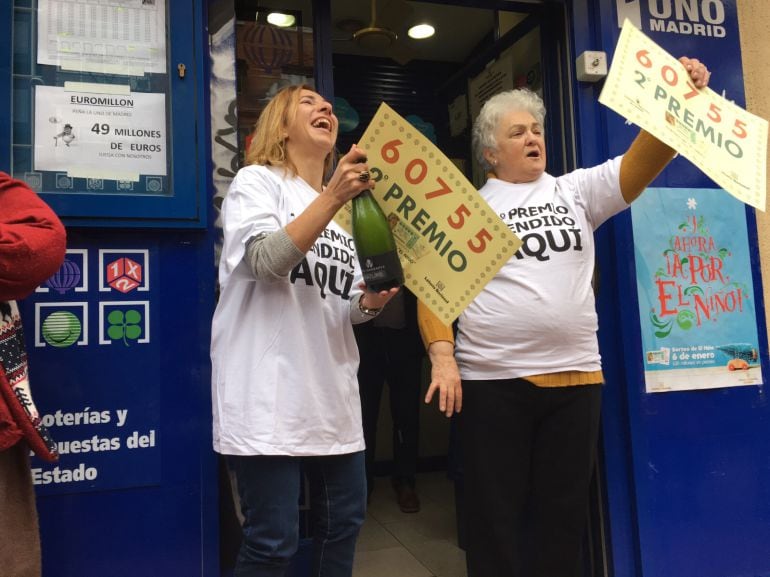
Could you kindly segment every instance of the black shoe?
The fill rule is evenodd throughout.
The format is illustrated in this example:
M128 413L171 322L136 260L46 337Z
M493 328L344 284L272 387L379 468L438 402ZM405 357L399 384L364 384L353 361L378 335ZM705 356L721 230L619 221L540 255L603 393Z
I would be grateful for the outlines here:
M401 482L393 481L393 487L396 494L397 502L401 511L405 513L415 513L420 511L420 500L414 488L407 482Z

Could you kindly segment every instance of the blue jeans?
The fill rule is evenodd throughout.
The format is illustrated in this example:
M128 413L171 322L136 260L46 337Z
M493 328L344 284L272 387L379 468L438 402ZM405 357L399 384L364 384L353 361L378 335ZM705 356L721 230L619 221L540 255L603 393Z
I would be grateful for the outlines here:
M309 484L311 525L313 534L313 577L351 577L356 538L365 519L366 491L364 451L350 454L315 457L264 456L229 456L229 462L235 473L241 509L245 519L243 526L243 539L233 577L283 577L299 543L299 507L301 471L306 472Z

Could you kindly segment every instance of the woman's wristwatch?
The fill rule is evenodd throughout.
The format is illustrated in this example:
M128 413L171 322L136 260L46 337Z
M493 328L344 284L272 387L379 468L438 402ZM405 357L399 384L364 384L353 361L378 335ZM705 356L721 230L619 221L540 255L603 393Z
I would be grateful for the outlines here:
M374 317L378 315L381 312L382 308L370 308L366 307L363 303L363 299L364 295L362 294L359 299L358 307L359 305L359 311L363 314L367 316Z

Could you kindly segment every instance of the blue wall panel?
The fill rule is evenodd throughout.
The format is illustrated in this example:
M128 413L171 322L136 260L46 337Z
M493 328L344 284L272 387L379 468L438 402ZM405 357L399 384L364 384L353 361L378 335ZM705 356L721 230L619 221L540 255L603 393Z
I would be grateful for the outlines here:
M764 386L651 394L645 393L630 214L625 213L608 222L598 234L600 338L606 379L603 425L612 569L616 576L726 577L770 574L770 416ZM611 59L619 33L618 11L636 14L642 30L671 54L701 58L713 73L711 87L743 106L744 98L736 2L729 0L690 1L674 0L599 0L595 2L577 0L572 4L576 55L585 50L605 50ZM582 165L597 162L595 148L609 147L608 155L624 152L637 130L595 102L601 86L577 83ZM657 186L717 188L715 184L685 159L679 157L656 182ZM764 306L758 265L754 214L747 209L756 308L760 313L759 323L763 373L767 375L767 340L762 313ZM702 24L701 34L688 33L688 24Z
M47 285L24 301L22 311L29 353L31 383L41 413L63 451L59 462L51 465L33 458L33 471L38 481L53 481L38 485L45 574L52 577L100 577L182 575L215 575L217 563L216 460L210 442L210 387L208 348L214 293L213 247L206 233L165 231L90 231L69 229L68 258L81 273ZM141 266L141 273L126 278L141 280L132 290L109 275L113 264L125 258ZM80 320L75 339L57 338L57 327L46 320L64 311ZM89 479L63 477L64 471L90 471ZM95 452L96 440L112 439L115 444ZM58 466L60 483L52 474ZM123 313L110 319L109 311ZM125 330L133 324L137 332Z
M213 577L219 574L217 459L211 448L210 378L209 358L210 322L215 300L214 245L208 209L211 167L209 135L206 7L201 0L192 0L173 4L171 45L183 44L188 73L184 80L175 77L173 120L181 130L173 136L173 163L185 176L175 180L174 199L186 198L185 210L171 202L154 212L132 210L127 198L100 203L100 228L77 228L94 223L88 210L68 212L68 199L50 202L57 209L86 218L68 220L68 252L65 266L20 305L28 351L31 384L40 413L63 452L58 463L50 464L33 457L43 551L44 577L166 576ZM11 169L12 43L13 1L0 1L0 169ZM28 16L31 2L16 1L21 21ZM24 42L22 34L15 34L16 42ZM21 22L21 33L30 26Z

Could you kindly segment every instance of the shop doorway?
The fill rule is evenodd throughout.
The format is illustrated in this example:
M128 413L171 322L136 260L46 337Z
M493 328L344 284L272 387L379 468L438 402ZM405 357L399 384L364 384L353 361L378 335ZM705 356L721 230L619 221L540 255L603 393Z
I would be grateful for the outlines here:
M501 89L526 86L542 95L548 111L546 126L548 172L557 175L576 167L571 76L573 58L569 46L564 2L507 2L508 11L494 9L497 3L439 2L408 2L404 0L333 0L325 3L306 0L235 0L236 27L237 143L239 160L257 116L271 96L285 85L304 81L334 98L335 111L340 120L339 150L345 150L358 140L381 102L386 102L430 138L477 187L484 180L471 156L470 124L486 98ZM451 436L451 423L433 406L420 407L419 471L427 475L446 471L450 482L462 481ZM600 466L597 465L586 550L586 577L604 575L606 563ZM391 421L387 396L380 405L376 459L377 474L387 477L392 467ZM407 37L406 24L418 21L430 22L436 30L434 37L420 42ZM265 22L266 16L273 8L295 17L295 25L280 29ZM239 537L236 531L223 531L223 558L231 554ZM231 510L223 516L223 525L232 520L232 505L225 505ZM457 512L458 523L462 524L462 511ZM422 384L427 387L427 366Z

